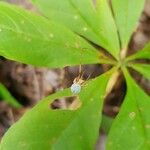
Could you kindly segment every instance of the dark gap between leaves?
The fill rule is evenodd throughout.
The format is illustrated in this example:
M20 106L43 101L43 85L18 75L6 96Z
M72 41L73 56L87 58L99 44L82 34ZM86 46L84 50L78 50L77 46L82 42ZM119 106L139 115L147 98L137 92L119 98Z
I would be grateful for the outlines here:
M115 85L111 91L107 96L105 99L104 104L103 113L107 116L111 117L115 117L119 112L121 106L123 102L126 95L127 89L127 87L125 79L122 72L121 72Z
M129 61L129 63L133 62L131 63L137 63L150 65L150 59L136 59L134 60Z
M96 64L92 65L82 65L82 73L83 71L82 78L85 82L86 81L97 77L111 69L112 67L111 65L105 64L99 65L101 64ZM79 76L79 66L76 66L72 67L66 67L65 70L65 77L63 83L63 87L66 88L70 87L72 84L74 79Z
M129 67L130 68L128 68L131 75L138 85L150 96L150 89L149 91L150 87L150 81L147 79L141 74L137 71Z

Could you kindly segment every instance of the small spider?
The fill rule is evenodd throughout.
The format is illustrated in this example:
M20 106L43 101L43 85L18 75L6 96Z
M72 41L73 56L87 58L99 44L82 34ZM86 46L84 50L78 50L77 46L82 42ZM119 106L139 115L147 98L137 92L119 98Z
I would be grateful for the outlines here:
M79 76L75 78L72 85L71 84L71 88L70 88L72 93L75 94L79 94L81 90L81 86L83 85L84 81L80 75Z
M72 93L75 94L79 94L81 90L81 87L83 84L84 83L82 70L82 66L80 64L79 69L79 73L78 77L75 78L73 82L73 83L70 88Z

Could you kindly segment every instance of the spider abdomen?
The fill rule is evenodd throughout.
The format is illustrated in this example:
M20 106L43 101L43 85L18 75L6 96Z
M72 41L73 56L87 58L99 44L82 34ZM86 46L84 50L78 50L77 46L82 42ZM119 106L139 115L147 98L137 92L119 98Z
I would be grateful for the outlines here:
M81 89L81 85L77 83L73 83L71 86L71 91L73 94L77 94L80 93Z

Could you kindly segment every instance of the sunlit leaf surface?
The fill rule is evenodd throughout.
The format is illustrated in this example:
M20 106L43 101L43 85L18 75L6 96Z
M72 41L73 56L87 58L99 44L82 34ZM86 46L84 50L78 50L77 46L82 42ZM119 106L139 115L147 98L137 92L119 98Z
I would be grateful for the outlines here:
M99 0L94 4L92 0L63 0L63 2L58 1L54 0L33 0L34 4L38 7L41 12L51 20L54 20L58 22L63 24L68 27L73 31L87 39L109 51L114 57L118 58L119 50L119 42L117 34L117 30L110 10L106 1L104 0Z
M76 35L72 32L66 28L50 21L43 17L34 14L14 6L1 2L0 3L0 55L5 56L6 58L37 66L45 66L55 68L59 67L63 67L71 65L98 63L100 55L96 49L83 39Z
M78 109L72 110L56 110L49 108L52 101L59 98L71 96L72 94L67 90L62 91L55 94L43 100L36 106L32 110L28 112L15 124L11 127L4 137L2 141L0 146L0 150L18 150L22 149L27 150L31 150L35 149L38 150L45 149L45 150L49 149L58 150L62 149L65 150L69 150L73 148L75 149L82 150L84 149L89 150L94 149L99 133L99 129L101 118L102 105L107 83L110 76L110 72L109 72L91 81L86 83L85 87L83 87L80 94L79 93L79 98L82 104Z
M114 15L118 29L121 41L122 49L126 48L128 44L131 37L131 36L136 29L138 25L138 22L140 18L141 13L144 7L145 1L146 0L112 0L112 7Z
M126 96L119 113L113 124L108 137L107 146L107 150L135 150L149 150L150 148L150 121L149 117L150 111L150 98L135 82L126 70L124 70L125 78L126 76L127 86L127 92Z

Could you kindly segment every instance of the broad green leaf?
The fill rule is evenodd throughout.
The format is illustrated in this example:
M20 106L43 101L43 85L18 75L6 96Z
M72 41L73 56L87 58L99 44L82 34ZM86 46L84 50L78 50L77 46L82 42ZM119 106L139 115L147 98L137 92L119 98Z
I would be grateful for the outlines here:
M99 0L97 9L92 0L64 0L60 2L61 1L51 0L33 0L34 3L44 15L51 19L61 23L65 25L78 34L98 45L108 50L111 54L117 58L118 57L119 49L119 42L116 29L113 18L107 3L105 0Z
M140 73L145 77L150 80L150 63L149 65L147 64L137 64L135 63L131 65L131 67Z
M42 17L29 12L17 7L1 2L0 3L0 55L4 56L9 59L31 64L37 66L45 66L54 68L58 67L62 67L70 65L85 64L98 63L100 55L96 49L94 48L83 39L76 35L72 32L64 27L50 21Z
M93 5L91 0L81 0L83 1L77 0L63 0L62 2L53 0L48 0L50 1L44 0L33 0L34 4L38 7L43 14L51 19L64 24L74 31L81 35L98 44L99 42L98 32L99 28L98 27L97 18L95 14L95 10L94 5Z
M150 44L147 44L144 49L143 49L132 55L125 59L128 60L126 61L137 59L150 59Z
M82 104L81 107L75 110L53 110L49 107L52 102L56 99L61 98L68 97L72 95L69 89L55 94L43 100L36 106L30 111L25 114L22 119L12 126L3 138L0 146L0 150L18 150L22 149L27 150L34 150L32 149L40 150L42 149L47 150L51 149L56 150L64 149L65 150L69 150L73 148L78 150L82 150L84 149L89 150L94 149L95 144L98 137L99 129L101 118L101 114L104 96L106 88L111 72L109 72L101 76L86 83L86 84L82 89L80 95L79 93L79 98Z
M118 29L121 41L122 47L122 49L126 48L128 44L132 34L135 31L138 24L138 21L140 17L141 13L144 8L144 6L145 0L112 0L112 6L114 15Z
M96 6L98 15L98 20L97 20L99 23L100 34L100 38L103 39L102 43L104 44L106 49L114 56L117 58L119 58L119 54L120 50L119 41L117 33L117 29L113 18L111 10L108 4L108 1L106 0L97 0Z
M14 107L18 108L22 107L20 103L19 105L19 103L10 93L4 85L0 83L0 99L4 100L4 101Z
M149 118L150 110L150 97L137 85L133 79L129 74L127 70L124 70L125 77L127 82L127 93L124 101L120 111L117 117L114 122L110 131L107 143L107 150L149 150L150 148L150 116Z

